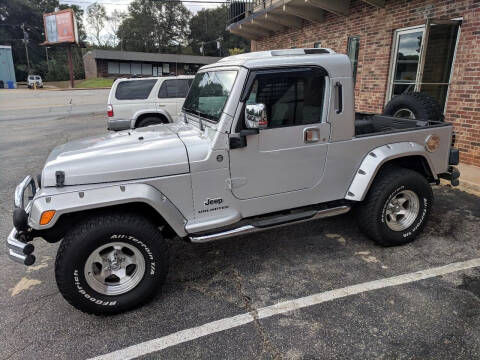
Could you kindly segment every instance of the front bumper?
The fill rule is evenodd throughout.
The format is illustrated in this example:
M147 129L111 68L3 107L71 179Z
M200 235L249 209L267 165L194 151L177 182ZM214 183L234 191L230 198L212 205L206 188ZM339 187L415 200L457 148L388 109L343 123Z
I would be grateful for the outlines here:
M34 250L33 244L26 242L27 237L25 234L19 233L14 227L7 238L7 247L9 252L9 256L13 261L29 266L35 264L35 256L32 254Z
M107 129L110 130L118 131L123 130L127 130L131 128L131 120L117 119L110 119L110 117L107 121Z
M30 210L30 203L25 206L25 193L28 188L30 188L32 199L36 192L36 186L32 176L28 176L16 187L14 202L15 207L13 217L14 226L7 238L6 243L9 255L12 260L27 266L34 264L35 260L35 256L32 254L34 250L33 244L29 243L33 238L31 230L28 225L28 213Z

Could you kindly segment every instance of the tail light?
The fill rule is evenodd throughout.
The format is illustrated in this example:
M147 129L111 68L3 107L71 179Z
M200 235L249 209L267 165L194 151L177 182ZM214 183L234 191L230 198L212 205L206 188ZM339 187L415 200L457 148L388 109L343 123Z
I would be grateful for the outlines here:
M108 117L112 117L114 116L113 107L112 105L107 105L107 113Z

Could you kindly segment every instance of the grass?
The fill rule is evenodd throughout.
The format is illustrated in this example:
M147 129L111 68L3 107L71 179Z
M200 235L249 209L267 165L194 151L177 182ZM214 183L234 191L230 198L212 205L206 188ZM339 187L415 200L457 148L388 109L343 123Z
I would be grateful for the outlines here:
M94 88L111 87L113 83L114 79L102 78L91 78L93 79L89 79L78 82L75 82L75 87L78 88Z

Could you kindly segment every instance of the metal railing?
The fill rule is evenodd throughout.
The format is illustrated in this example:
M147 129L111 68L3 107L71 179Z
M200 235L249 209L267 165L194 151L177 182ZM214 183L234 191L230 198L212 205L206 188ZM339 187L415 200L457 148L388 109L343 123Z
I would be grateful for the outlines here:
M275 0L229 0L229 14L227 26L242 20L255 12L260 10L269 8Z

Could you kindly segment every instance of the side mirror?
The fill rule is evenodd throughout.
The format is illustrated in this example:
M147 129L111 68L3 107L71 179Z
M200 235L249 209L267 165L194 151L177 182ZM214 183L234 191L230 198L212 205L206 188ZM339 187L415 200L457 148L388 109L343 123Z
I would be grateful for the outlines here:
M245 110L245 124L248 129L262 129L267 128L268 124L267 113L265 104L261 103L256 104L247 104Z

